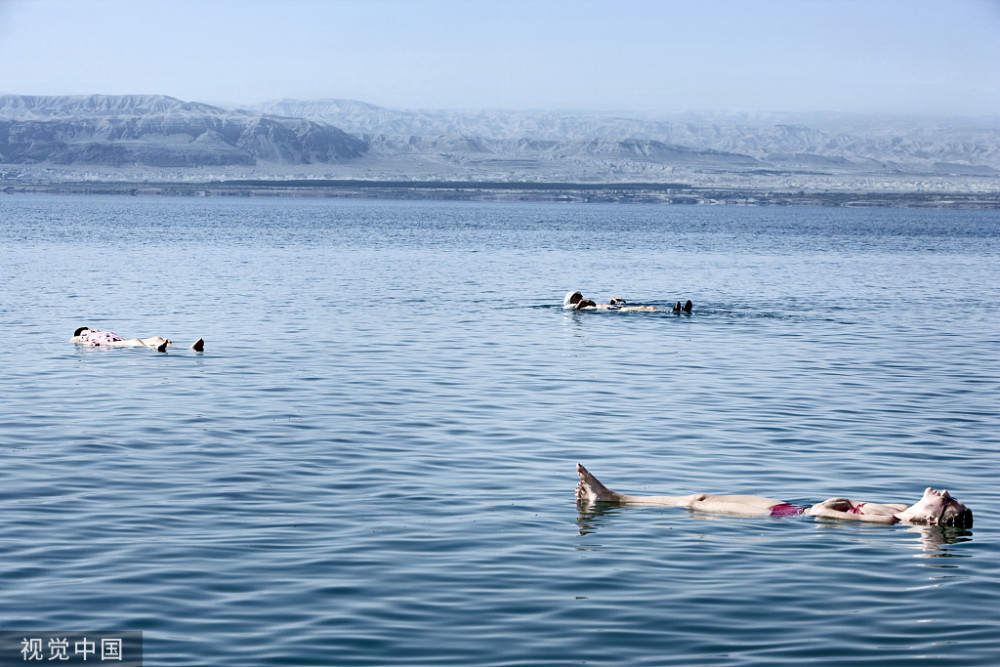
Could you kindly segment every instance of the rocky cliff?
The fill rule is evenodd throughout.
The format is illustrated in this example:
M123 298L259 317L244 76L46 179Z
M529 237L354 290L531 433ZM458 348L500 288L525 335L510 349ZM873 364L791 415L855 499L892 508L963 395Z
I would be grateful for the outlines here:
M118 167L128 165L159 167L189 167L230 165L339 163L362 156L367 148L364 142L324 123L272 116L257 112L231 111L203 104L189 103L163 96L96 96L44 97L0 96L0 164L96 165Z

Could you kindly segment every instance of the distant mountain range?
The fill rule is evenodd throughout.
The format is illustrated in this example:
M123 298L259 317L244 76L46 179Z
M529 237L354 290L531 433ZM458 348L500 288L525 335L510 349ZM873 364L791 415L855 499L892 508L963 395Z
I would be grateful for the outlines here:
M519 182L707 182L716 185L761 183L784 187L834 187L844 182L891 189L893 183L918 188L929 179L950 179L959 187L996 190L1000 177L1000 119L962 119L875 117L841 114L745 114L695 113L660 115L525 111L423 111L393 110L351 100L280 101L234 110L162 96L83 96L45 97L0 95L0 179L36 177L44 170L51 177L115 178L116 172L140 179L143 173L182 179L217 177L404 179Z
M531 151L550 149L550 144L524 146L524 141L600 146L603 154L608 142L625 142L629 154L641 143L659 147L666 146L691 158L693 153L735 154L763 162L798 162L844 166L846 161L869 167L876 163L899 163L927 170L938 162L1000 170L1000 118L957 119L869 116L850 114L708 113L673 113L658 117L571 112L456 111L396 111L348 100L301 101L283 100L254 106L259 112L326 122L357 135L434 138L475 138L484 140L489 150ZM677 153L665 154L654 148L647 157L677 159Z
M336 163L360 157L367 151L366 143L330 125L301 119L281 118L260 113L231 111L208 105L184 102L164 96L117 96L49 97L1 96L0 101L0 164L100 165L105 166L143 165L155 167L195 167L229 165L254 166L260 163L289 164Z

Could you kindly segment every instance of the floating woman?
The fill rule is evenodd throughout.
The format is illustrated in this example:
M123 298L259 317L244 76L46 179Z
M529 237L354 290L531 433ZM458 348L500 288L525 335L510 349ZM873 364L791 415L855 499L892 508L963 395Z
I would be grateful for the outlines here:
M855 501L847 498L832 498L808 507L801 507L770 498L744 495L715 495L699 493L682 496L632 496L611 491L581 465L577 464L580 481L576 489L576 499L593 504L599 502L626 504L651 504L686 508L702 512L735 514L746 516L788 516L801 515L889 524L899 523L938 526L954 526L968 528L972 526L972 511L944 490L940 491L928 487L919 501L912 505L892 503L888 504Z

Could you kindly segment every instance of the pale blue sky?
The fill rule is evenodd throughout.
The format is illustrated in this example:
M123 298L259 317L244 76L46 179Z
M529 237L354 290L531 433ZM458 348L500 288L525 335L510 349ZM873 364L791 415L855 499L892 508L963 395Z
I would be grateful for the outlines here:
M20 94L164 94L188 100L235 105L282 98L350 98L396 108L506 108L511 109L856 111L919 114L1000 114L1000 0L602 0L0 0L0 92Z

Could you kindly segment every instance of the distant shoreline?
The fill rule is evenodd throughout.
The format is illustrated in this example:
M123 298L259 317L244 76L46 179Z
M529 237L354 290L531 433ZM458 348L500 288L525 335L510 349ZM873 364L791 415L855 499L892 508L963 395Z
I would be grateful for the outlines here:
M526 201L580 203L636 203L678 205L797 206L965 209L976 210L1000 210L1000 193L918 192L769 191L747 188L696 187L681 183L574 183L403 181L329 180L301 179L297 180L238 180L176 183L95 181L14 183L0 181L0 192L7 194L76 194L154 196L332 198L455 201Z

